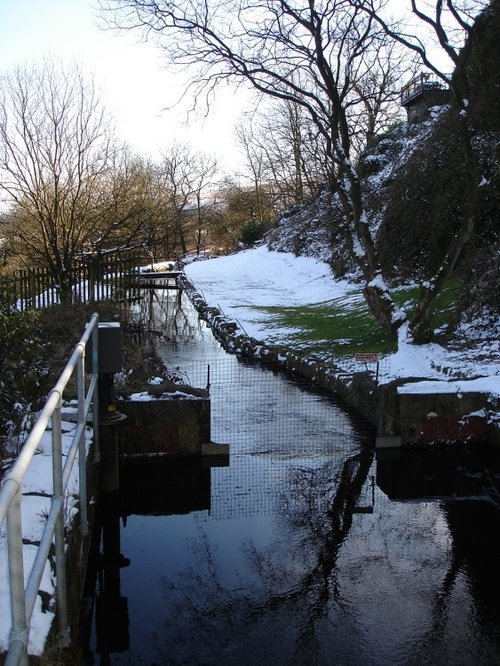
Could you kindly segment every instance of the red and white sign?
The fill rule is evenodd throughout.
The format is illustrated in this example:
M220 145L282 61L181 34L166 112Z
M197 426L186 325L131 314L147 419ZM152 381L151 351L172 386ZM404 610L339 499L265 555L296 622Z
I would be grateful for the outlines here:
M378 362L379 358L379 354L376 352L361 352L355 354L355 358L356 362L365 363L374 362Z

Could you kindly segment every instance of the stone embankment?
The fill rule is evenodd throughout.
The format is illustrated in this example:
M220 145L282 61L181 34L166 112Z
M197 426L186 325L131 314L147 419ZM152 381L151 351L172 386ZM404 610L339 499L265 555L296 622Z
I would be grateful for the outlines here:
M494 443L500 445L498 428L490 424L484 415L493 411L487 395L480 393L444 393L434 394L414 392L410 394L398 393L398 385L414 381L407 378L382 385L378 384L374 373L368 371L352 373L307 357L287 348L271 347L245 334L237 322L228 318L217 307L209 306L190 281L183 275L182 285L199 315L212 330L215 337L226 351L261 364L309 381L314 385L327 390L361 415L374 429L377 436L377 448L391 448L409 444L442 441L469 441L474 440Z

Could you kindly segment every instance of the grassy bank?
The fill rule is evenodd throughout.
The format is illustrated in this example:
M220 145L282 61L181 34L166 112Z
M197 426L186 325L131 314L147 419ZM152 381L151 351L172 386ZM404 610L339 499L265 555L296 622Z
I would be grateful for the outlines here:
M290 329L285 341L286 345L301 350L321 355L328 354L340 355L351 354L361 351L372 351L382 353L389 353L395 350L395 344L388 334L375 320L369 311L360 289L358 293L318 304L295 307L261 307L256 309L270 315L270 328L281 329ZM450 282L436 300L432 317L432 325L440 336L444 335L448 326L455 321L461 290L461 284L456 280ZM405 310L410 316L415 309L418 296L418 287L406 287L393 291L392 295L397 304Z

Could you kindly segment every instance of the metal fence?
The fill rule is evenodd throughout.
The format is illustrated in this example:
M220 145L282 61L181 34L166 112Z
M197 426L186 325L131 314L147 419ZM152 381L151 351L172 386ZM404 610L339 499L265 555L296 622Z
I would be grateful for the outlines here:
M27 663L28 630L46 565L55 535L55 555L57 612L60 640L63 645L69 645L69 639L63 508L68 484L75 461L78 456L80 526L84 536L87 532L86 460L85 425L92 405L94 422L94 440L97 432L98 330L98 315L94 314L48 399L14 464L4 477L0 491L0 533L6 521L9 570L11 618L12 622L9 649L5 662L6 666ZM52 490L51 504L33 565L27 576L26 589L24 585L23 542L22 525L23 481L49 423L51 421L52 441ZM70 447L63 466L61 409L63 392L76 368L77 374L77 386L78 406L77 421ZM85 351L87 342L92 339L92 375L87 391L85 385Z
M66 275L66 280L69 285L72 303L98 302L111 299L118 300L137 297L139 286L138 281L140 258L134 253L114 253L112 254L89 257L84 260L73 262ZM61 301L61 286L48 268L31 268L0 276L0 295L2 301L11 303L17 310L22 311L45 308Z
M230 444L231 452L259 454L271 451L278 451L279 457L293 450L294 455L299 453L318 454L350 450L352 440L366 431L366 421L328 392L314 386L309 380L285 375L280 366L266 367L228 355L224 358L212 359L207 363L195 360L191 362L185 360L182 364L186 380L193 386L209 388L211 404L211 431L213 440Z
M283 488L297 486L297 492L316 482L322 474L331 475L332 483L336 473L341 473L344 463L361 450L372 450L372 430L363 418L326 391L314 387L310 381L286 375L279 366L268 368L230 356L220 359L212 359L209 364L196 361L182 363L188 378L195 385L209 388L211 407L211 437L213 441L229 444L230 466L211 469L211 504L209 514L199 519L233 519L268 515L276 511L276 506L282 499ZM332 496L317 496L314 502L319 502L318 509L323 509L331 504ZM365 492L371 482L367 473Z
M442 79L437 77L435 74L428 72L421 72L404 85L400 92L401 99L401 103L404 107L409 101L423 92L429 90L441 90L445 89L445 85Z

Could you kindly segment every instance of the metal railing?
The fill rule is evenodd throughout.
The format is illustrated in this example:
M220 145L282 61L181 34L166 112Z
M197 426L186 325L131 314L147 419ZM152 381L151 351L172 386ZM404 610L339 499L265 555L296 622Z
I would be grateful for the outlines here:
M88 533L85 426L91 407L93 412L94 442L98 431L98 315L94 313L55 386L50 393L46 403L12 467L4 477L0 491L0 531L6 518L9 571L11 616L12 623L5 666L28 663L27 653L29 628L36 600L53 540L55 535L56 594L59 640L62 645L69 645L69 631L65 555L63 505L71 471L78 454L79 474L79 488L80 528L84 536ZM23 542L22 533L22 488L23 480L36 451L51 420L52 440L52 489L51 506L33 565L24 588ZM63 392L76 368L78 407L76 428L63 467L62 442L62 420L61 416ZM91 377L87 393L85 387L85 351L87 342L92 339Z
M439 78L435 74L427 72L421 72L404 85L401 90L401 105L403 106L425 91L432 90L444 90L446 86L443 80Z

